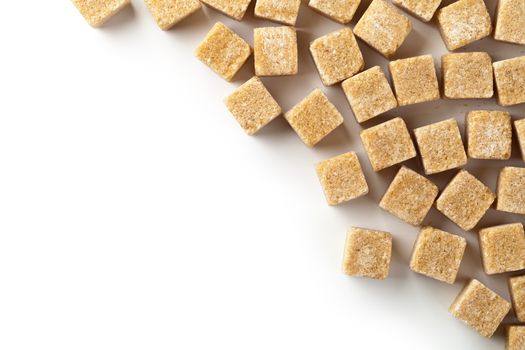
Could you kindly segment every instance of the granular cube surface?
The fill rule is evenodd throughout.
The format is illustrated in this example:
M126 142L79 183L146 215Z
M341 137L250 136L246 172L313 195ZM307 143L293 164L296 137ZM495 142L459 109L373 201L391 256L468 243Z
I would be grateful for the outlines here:
M248 7L251 1L252 0L201 0L202 2L216 10L234 19L239 21L243 18ZM188 0L181 0L186 1Z
M514 311L518 320L521 322L525 322L525 276L518 276L509 278L509 289L513 305Z
M497 40L518 44L525 44L525 0L499 0L497 10L494 37Z
M168 30L180 21L201 9L201 3L197 0L144 0L144 1L159 27L164 30Z
M393 0L393 3L399 6L420 19L426 22L430 21L441 3L441 0Z
M362 0L309 0L309 6L313 9L329 18L342 24L348 24L352 19L361 1Z
M518 57L493 63L494 74L498 96L498 103L503 106L509 106L524 103L525 101L525 56Z
M522 223L516 223L486 228L479 231L479 239L482 259L484 269L487 274L493 274L516 271L525 269L525 233Z
M457 53L447 54L442 56L442 69L444 88L444 94L446 98L453 99L484 98L490 98L494 95L492 61L489 55L484 52L472 52L470 53Z
M507 327L506 346L505 350L521 350L525 349L525 326L519 325L512 325Z
M515 127L516 133L519 143L522 157L525 162L525 119L515 121Z
M298 59L297 36L295 28L289 27L267 27L265 28L256 28L254 31L254 53L255 69L256 75L261 76L295 75L298 71Z
M519 214L525 214L525 168L515 167L504 167L500 173L498 181L498 193L497 210Z
M127 5L130 4L130 0L72 0L74 4L88 23L94 27L100 27L108 20L123 8Z
M512 149L512 123L510 114L506 112L494 111L473 111L468 113L466 118L468 141L468 156L475 159L495 159L506 160L510 158Z
M301 0L257 0L255 8L255 16L277 22L293 26L295 26L299 11L301 2Z

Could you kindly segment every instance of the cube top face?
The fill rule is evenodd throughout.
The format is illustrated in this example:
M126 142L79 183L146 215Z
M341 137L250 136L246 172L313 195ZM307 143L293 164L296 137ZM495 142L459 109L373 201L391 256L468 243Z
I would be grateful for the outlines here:
M507 328L506 346L505 350L521 350L525 348L525 326L512 325Z
M343 123L343 117L336 108L320 90L316 89L302 101L285 114L286 119L305 144L309 147L313 147L326 136L336 128Z
M427 0L423 1L419 0L393 0L393 3L399 6L420 19L425 22L430 21L441 3L441 0Z
M202 2L216 10L238 21L242 20L251 1L252 0L201 0ZM186 1L188 0L181 0Z
M525 44L525 0L499 0L497 9L495 30L494 35L495 40L518 44Z
M421 224L432 206L438 194L438 187L428 179L408 168L403 166L399 171L380 202L379 206L404 221L412 225L417 226Z
M467 244L466 239L432 227L423 227L416 241L410 264L410 267L413 271L446 283L452 284L455 282L459 269Z
M201 3L197 0L144 0L147 7L154 18L158 26L163 30L168 30L180 21L201 9Z
M417 142L426 174L433 174L456 168L467 164L467 158L458 125L456 119L449 119L444 121L418 128L414 130Z
M95 27L99 27L101 26L118 12L127 5L130 4L130 0L72 0L74 4L85 19L91 26Z
M397 107L397 101L393 93L385 74L379 66L375 66L346 80L342 83L342 87L349 102L356 120L360 123L364 122L392 109Z
M514 126L515 124L516 133L519 143L522 156L522 157L525 162L525 119L523 119L515 121Z
M314 60L322 81L325 86L330 86L342 81L352 76L362 70L364 66L364 60L361 52L351 28L345 28L326 35L315 40L310 45L310 51Z
M266 27L264 28L256 28L254 31L254 49L255 71L257 76L271 76L294 75L298 73L298 59L297 36L295 28L289 27Z
M343 270L347 275L365 277L376 279L385 279L388 275L390 266L390 262L392 247L392 235L387 232L357 228L351 228L348 233L345 245L345 249L343 263Z
M448 310L453 316L462 321L482 335L486 337L491 337L510 310L511 306L506 300L485 286L480 282L474 279L469 283L457 297Z
M342 24L348 24L352 19L361 1L362 0L309 0L309 7L331 19Z
M514 309L517 319L521 322L525 322L525 276L518 276L509 278L509 289Z
M481 252L484 269L487 274L493 274L516 271L525 269L525 234L523 225L520 223L491 227L480 230L479 236Z
M451 181L443 191L436 202L438 210L464 230L468 231L474 228L495 200L495 194L486 186L472 175L465 170L461 170Z
M452 51L465 46L473 42L489 36L492 30L491 19L485 4L483 0L460 0L445 7L438 11L438 21L441 33L448 50Z
M354 34L360 38L377 51L387 58L392 57L403 43L409 34L412 28L410 20L402 14L393 6L384 0L373 0L366 11L358 22L354 29Z
M498 103L503 106L509 106L524 103L525 101L525 56L514 58L493 63L494 74L498 96Z
M367 194L369 190L367 183L358 158L355 152L349 152L330 159L319 162L316 167L317 173L324 191L326 199L329 205L337 205L342 203L362 196Z
M512 123L510 114L506 112L492 111L473 111L468 113L466 118L468 141L468 151L469 157L476 159L492 159L507 160L510 158L512 149Z
M507 212L519 214L525 214L525 168L513 167L504 167L500 173L498 181L498 193L497 210Z
M484 52L473 52L471 53L459 53L447 54L442 57L442 65L444 88L444 94L446 98L453 99L486 98L490 98L494 95L492 61L490 56Z
M255 16L277 22L293 26L295 26L299 11L301 2L301 0L281 0L277 1L273 0L257 0L255 8Z
M430 55L424 55L390 62L389 66L398 102L400 106L408 105L436 100L440 99L439 87L433 57Z
M379 171L412 158L416 157L417 153L405 123L402 118L394 118L394 119L367 129L361 132L361 138L365 149L374 171Z
M231 81L235 75L246 61L251 54L251 48L243 39L223 24L219 22L215 24L196 50L195 55L199 59L227 81Z

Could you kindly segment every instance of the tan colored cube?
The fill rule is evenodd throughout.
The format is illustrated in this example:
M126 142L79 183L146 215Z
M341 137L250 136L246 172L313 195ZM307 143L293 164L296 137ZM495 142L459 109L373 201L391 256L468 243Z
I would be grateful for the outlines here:
M437 209L460 227L467 231L473 229L491 206L495 199L495 194L486 186L471 174L465 170L461 170L451 181L443 191L436 202Z
M362 0L309 0L309 6L316 11L323 15L333 20L342 24L348 24L352 19L361 1Z
M238 35L223 24L218 21L212 28L198 47L195 52L196 57L208 66L219 75L227 81L231 81L235 75L246 61L251 54L251 47Z
M510 158L512 149L512 123L510 114L506 112L494 111L473 111L468 113L466 118L468 141L468 156L475 159L484 159L488 160L492 159L507 160Z
M392 248L392 234L385 232L354 227L350 229L347 235L345 246L343 262L343 270L345 274L352 276L367 277L375 279L386 279L389 273Z
M412 28L411 22L406 16L402 14L393 6L385 0L373 0L366 11L360 19L354 29L354 34L380 53L387 58L392 57L403 43L408 36Z
M393 3L425 22L429 22L440 5L442 0L393 0Z
M441 34L447 48L451 51L458 49L490 35L492 30L491 19L485 4L483 0L460 0L439 10L437 17Z
M424 169L427 175L434 174L459 167L464 166L467 162L467 158L457 121L454 118L415 129L414 131L421 156Z
M387 191L383 197L379 205L381 208L396 216L402 220L412 225L417 226L421 224L432 206L438 194L438 187L428 179L408 168L403 166L399 171L390 185Z
M494 74L498 96L498 103L502 106L509 106L524 103L525 101L525 56L522 56L514 58L493 63Z
M442 69L444 88L444 97L451 99L489 98L494 95L493 78L492 58L485 52L472 52L470 53L457 53L447 54L442 56Z
M123 8L132 2L129 0L72 0L73 3L77 8L81 14L90 25L94 27L100 27Z
M510 310L511 306L510 303L477 280L473 279L467 285L460 293L448 310L452 315L466 324L478 332L482 336L490 338L496 330Z
M494 36L495 39L501 41L518 44L525 44L525 0L499 0L496 15L496 22Z
M251 0L200 0L204 3L214 9L238 21L242 20L246 12Z
M311 93L302 101L285 114L285 118L305 144L309 147L313 147L331 132L343 123L343 117L332 103L328 99L321 90L317 89Z
M509 278L509 289L514 309L517 319L521 322L525 322L525 276L517 276Z
M240 125L249 136L254 134L274 119L281 114L281 108L258 77L253 77L241 86L233 93L225 99L225 104Z
M521 119L514 122L517 137L519 142L521 152L523 160L525 161L525 119Z
M325 86L330 86L342 81L354 75L363 69L364 65L364 59L351 28L345 28L326 35L315 40L310 45L310 51L319 73L322 81Z
M480 247L483 265L485 272L490 275L500 273L517 271L525 269L525 232L522 223L516 223L486 228L479 231L479 237Z
M507 212L518 214L525 214L525 168L515 167L504 167L500 173L498 181L498 193L497 210Z
M356 120L360 123L364 122L397 107L397 101L393 93L389 83L383 71L379 66L375 66L346 80L342 83L342 87L351 107Z
M297 36L295 28L289 27L267 27L265 28L256 28L254 31L254 51L255 71L257 76L271 76L294 75L298 73L298 59Z
M200 1L196 0L144 0L147 7L154 18L158 26L163 30L168 30L176 24L197 11L202 8Z
M505 350L521 350L525 349L525 326L519 325L513 325L507 327L506 345Z
M301 0L257 0L255 7L255 16L277 22L293 26L295 26L296 22L299 12Z
M316 167L316 170L325 194L326 199L329 205L337 205L368 194L369 189L358 158L355 152L349 152L330 159L319 162Z
M390 62L389 67L391 74L397 99L400 106L408 105L437 100L440 99L439 87L433 57L430 55L424 55Z
M455 282L467 244L466 239L456 235L431 227L423 227L416 241L410 263L410 267L413 271L434 279L450 284Z

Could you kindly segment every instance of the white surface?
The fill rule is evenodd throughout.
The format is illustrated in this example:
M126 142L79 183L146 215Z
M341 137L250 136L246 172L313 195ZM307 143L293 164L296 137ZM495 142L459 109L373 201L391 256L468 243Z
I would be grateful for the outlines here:
M0 78L0 349L373 349L503 349L502 329L491 341L482 338L448 314L447 308L468 277L477 277L508 298L505 276L488 277L481 271L476 234L463 232L434 209L425 222L467 237L470 242L457 284L451 286L411 273L407 264L418 231L376 207L398 167L374 174L358 140L361 127L355 122L340 87L322 88L345 116L345 124L312 150L305 147L283 119L276 120L256 137L246 137L222 104L222 99L252 74L252 60L243 69L234 85L226 83L193 57L194 48L216 20L222 20L252 43L251 27L275 24L253 19L253 3L245 20L239 24L207 8L170 32L160 32L139 0L100 30L91 29L68 1L4 1L0 15L2 46ZM345 277L339 270L346 229L352 225L388 230L395 236L391 275L385 282ZM327 206L313 168L315 162L351 150L358 152L371 186L371 193L366 197L335 208ZM342 26L317 15L303 5L298 22L301 60L299 76L263 79L285 111L316 87L322 86L307 50L308 41ZM465 111L476 108L498 108L493 100L481 101L442 101L398 109L366 124L365 128L398 115L403 116L411 129L453 116L462 122ZM415 29L396 57L407 57L432 52L437 62L445 49L435 24L424 24L412 18ZM523 54L523 48L486 39L467 47L467 51L488 50L496 61ZM468 168L494 189L499 168L508 162L470 161ZM524 218L491 211L479 226L517 221ZM368 67L388 62L360 42ZM432 177L442 189L454 171ZM516 117L525 116L524 106L507 109ZM522 165L516 146L511 164ZM357 12L359 17L367 6L366 0ZM407 164L420 171L417 160ZM496 2L488 3L493 16Z

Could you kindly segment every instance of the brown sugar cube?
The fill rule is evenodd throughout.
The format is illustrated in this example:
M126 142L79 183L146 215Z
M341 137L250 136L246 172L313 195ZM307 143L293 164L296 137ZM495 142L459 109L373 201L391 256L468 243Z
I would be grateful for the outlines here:
M482 336L490 338L496 330L510 310L511 306L510 303L477 280L473 279L467 285L460 293L448 310L452 315L466 324L478 332Z
M179 22L197 11L202 7L200 2L197 0L144 0L147 7L154 18L158 26L163 30L168 30Z
M493 63L494 74L498 96L498 103L502 106L509 106L524 103L525 101L525 56L514 58Z
M495 199L495 194L486 186L472 175L465 170L461 170L450 182L440 195L436 202L437 209L464 230L468 231L475 227L476 225L493 203Z
M310 51L314 60L322 81L325 86L330 86L342 81L352 76L363 69L364 65L364 60L354 35L350 28L345 28L326 35L315 40L310 45Z
M514 309L517 319L521 322L525 322L525 276L517 276L509 278L509 289Z
M397 101L386 77L382 70L379 66L375 66L346 80L342 83L342 87L349 102L356 120L360 123L364 122L392 109L397 107Z
M297 36L295 28L289 27L267 27L265 28L256 28L254 31L254 51L255 71L257 76L269 76L294 75L298 73L298 59Z
M242 20L251 1L252 0L200 0L204 3L214 9L238 21ZM183 0L181 1L187 1Z
M500 273L516 271L525 269L525 232L522 223L516 223L486 228L479 231L479 237L480 247L483 265L485 272L490 275Z
M255 16L277 22L293 26L295 26L299 11L301 0L257 0L255 7Z
M491 19L485 4L483 0L460 0L439 10L437 17L441 34L447 48L452 51L465 46L473 42L489 36L492 30Z
M498 193L497 210L507 212L519 214L525 214L525 168L515 167L504 167L500 173L498 181Z
M231 81L235 75L246 61L251 54L251 48L243 39L223 24L218 21L212 28L198 47L195 52L196 57L211 68L215 72L226 80Z
M433 57L430 55L424 55L390 62L389 66L398 102L400 106L408 105L436 100L440 99L439 87Z
M427 175L434 174L462 166L467 163L467 158L458 125L456 119L450 119L415 129L414 131L421 156L424 169Z
M457 53L447 54L442 56L442 69L444 88L444 97L451 99L488 98L492 97L494 93L493 82L493 72L491 56L484 52L472 52L470 53Z
M495 39L501 41L518 44L525 44L525 0L499 0L496 15L496 22L494 36Z
M367 183L358 158L355 152L349 152L327 160L322 161L317 164L316 169L319 178L329 205L336 205L362 196L367 194L369 190Z
M398 117L386 122L367 129L361 132L361 137L364 147L374 171L379 171L412 158L416 157L417 154L404 120Z
M473 111L468 113L466 118L468 141L468 156L475 159L494 159L507 160L510 158L512 149L512 123L510 114L506 112L494 111Z
M516 325L512 325L507 327L506 345L505 350L521 350L525 349L525 326Z
M393 56L408 36L412 28L410 20L389 3L384 0L373 0L366 11L358 22L354 29L354 34L380 53L388 59Z
M74 4L88 23L94 27L100 27L108 20L117 13L123 8L131 2L130 0L72 0Z
M321 90L316 89L298 104L285 114L286 119L305 144L310 147L314 146L336 128L343 123L343 117L332 103L328 99Z
M358 228L351 228L347 234L344 253L343 264L343 270L345 274L352 276L368 277L375 279L385 279L388 275L390 267L390 263L392 247L392 235L387 232Z
M525 161L525 119L521 119L514 122L517 137L519 142L521 152L523 160Z
M410 169L402 166L383 197L379 205L381 208L396 216L402 220L412 225L416 226L420 225L431 208L438 194L438 189L436 185L421 175Z
M404 9L408 12L412 14L420 19L425 22L429 22L438 8L441 3L441 0L393 0L394 4Z
M329 18L342 24L348 24L352 19L361 1L362 0L310 0L308 5L313 9L323 15Z
M431 227L423 227L416 241L410 263L410 267L413 271L446 283L454 284L467 244L466 239L456 235Z

